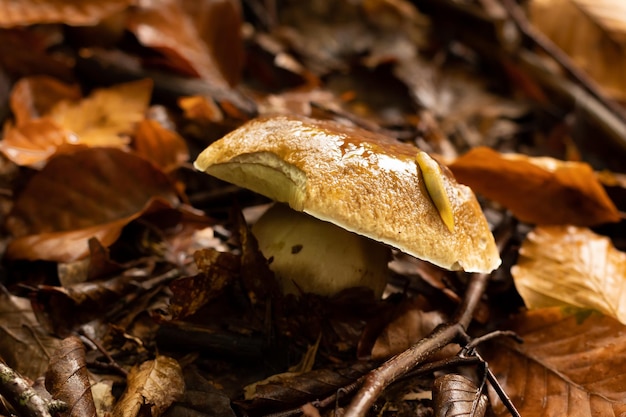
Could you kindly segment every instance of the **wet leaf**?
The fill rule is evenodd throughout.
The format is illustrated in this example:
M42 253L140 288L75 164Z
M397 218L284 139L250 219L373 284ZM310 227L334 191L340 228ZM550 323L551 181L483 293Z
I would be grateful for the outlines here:
M59 413L60 417L81 416L89 417L96 416L96 412L85 357L85 349L80 339L75 336L70 336L62 341L61 345L50 359L50 365L45 375L47 389L53 397L66 403L68 407L67 411Z
M93 0L83 0L79 2L60 0L22 0L17 2L10 0L1 0L0 5L0 27L9 27L48 23L62 23L70 25L94 25L100 20L112 14L125 9L134 1L130 0L109 0L105 1Z
M558 308L547 308L528 312L517 317L509 328L519 334L525 340L522 345L509 340L504 340L484 350L489 366L523 416L547 416L551 415L578 416L595 416L620 415L626 412L626 368L623 358L626 353L626 327L610 317L582 310L566 312ZM494 413L499 416L511 415L490 388L489 394Z
M192 314L212 299L220 295L224 287L239 276L240 264L239 256L226 252L219 252L213 249L205 249L196 252L194 256L200 273L196 276L180 278L172 282L170 286L172 293L169 310L174 319L180 319Z
M547 36L551 39L572 58L576 65L582 69L610 95L620 100L626 100L626 77L622 69L626 63L626 6L622 0L534 0L530 3L530 15L532 23Z
M22 375L34 380L42 375L48 367L49 356L61 345L61 339L53 337L39 324L28 299L12 296L4 290L0 292L0 356L4 362Z
M554 306L572 306L582 308L595 309L626 324L626 254L615 249L609 238L598 235L587 229L570 226L568 227L538 227L529 233L520 250L520 257L517 264L511 270L517 289L528 308L538 308Z
M160 355L154 360L147 361L138 366L134 367L129 374L127 380L127 388L113 410L112 417L132 417L139 416L158 417L175 401L183 395L185 385L181 368L177 361L167 356Z
M128 135L132 133L137 123L143 120L150 100L152 89L152 80L147 79L118 85L108 88L95 90L86 98L78 102L68 101L63 101L57 104L51 111L49 116L59 125L75 136L71 142L93 146L112 146L121 147L129 143Z
M620 216L616 208L596 178L590 166L584 163L559 161L551 158L533 158L522 155L500 154L486 147L479 147L470 151L449 165L458 181L471 187L475 192L500 203L511 211L521 221L538 224L571 224L579 226L589 226L620 221Z
M237 3L232 0L205 1L201 2L190 0L149 0L140 2L140 6L133 12L130 18L129 28L143 45L156 49L166 56L170 65L187 74L201 77L215 87L228 87L236 84L239 80L243 63L243 46L240 32L241 28L241 12Z
M13 87L10 98L10 104L11 110L15 119L15 124L19 126L27 122L44 116L58 103L63 100L76 101L81 98L81 92L78 86L64 83L54 78L47 76L34 76L23 78L17 81Z
M135 152L146 159L150 160L166 172L174 170L189 159L189 153L184 139L177 133L164 127L158 121L146 119L140 122L137 128L134 139Z
M458 374L446 374L435 379L433 387L433 406L436 416L441 417L458 417L462 416L473 417L483 417L487 408L487 398L472 381Z
M165 174L143 158L113 148L91 148L67 155L61 155L51 160L44 169L34 176L17 199L6 223L7 228L17 238L9 243L7 257L23 259L43 259L67 262L86 256L88 252L88 240L94 236L105 246L112 244L119 235L122 227L149 209L155 210L160 207L178 205L178 199L175 189Z

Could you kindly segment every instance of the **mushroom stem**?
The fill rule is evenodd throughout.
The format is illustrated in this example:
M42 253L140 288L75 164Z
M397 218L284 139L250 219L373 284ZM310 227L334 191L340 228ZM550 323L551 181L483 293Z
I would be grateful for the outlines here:
M275 204L255 224L252 229L261 251L270 261L270 267L282 284L283 292L296 294L305 293L313 293L330 296L348 288L362 286L371 288L377 298L381 296L387 282L388 268L391 252L390 248L368 238L347 231L333 224L315 218L304 213L293 210L282 204Z

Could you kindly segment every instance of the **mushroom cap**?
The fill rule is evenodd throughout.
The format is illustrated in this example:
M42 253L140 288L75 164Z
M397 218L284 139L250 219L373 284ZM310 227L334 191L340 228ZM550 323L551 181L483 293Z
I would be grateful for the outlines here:
M452 231L444 223L426 188L423 173L415 161L419 148L379 134L331 121L323 121L293 116L275 116L258 118L250 121L209 146L200 154L194 164L196 168L223 180L259 193L278 201L287 203L294 209L335 224L345 229L392 246L406 253L447 269L488 273L497 268L501 262L493 236L475 196L469 187L457 183L448 168L440 166L439 172L428 172L427 175L440 175L439 183L451 206L455 226Z

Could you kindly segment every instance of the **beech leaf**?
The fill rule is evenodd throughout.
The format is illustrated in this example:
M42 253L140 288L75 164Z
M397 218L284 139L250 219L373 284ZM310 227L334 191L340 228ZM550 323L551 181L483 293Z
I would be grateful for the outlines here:
M65 100L57 104L48 115L60 126L74 134L73 143L85 144L91 146L111 146L122 147L129 142L128 135L132 133L136 124L143 119L150 100L152 89L152 80L145 79L96 90L86 98L78 102Z
M577 162L567 162L549 158L532 158L524 155L512 154L501 154L486 147L480 147L472 149L449 165L458 181L471 187L475 192L499 203L511 211L519 220L530 223L546 225L572 224L579 226L591 226L620 220L619 212L602 187L588 164Z
M53 158L44 169L34 176L17 199L7 219L6 228L16 237L7 247L7 257L17 259L40 259L67 262L79 259L87 255L89 238L95 237L105 246L112 244L117 238L125 225L145 212L166 206L176 206L179 201L175 188L165 174L143 158L112 148L89 148L74 153Z
M623 69L626 64L626 4L621 0L533 0L530 4L530 15L532 23L570 56L575 63L581 68L610 95L617 99L626 100L626 77Z
M112 14L123 10L131 4L134 0L109 0L105 1L95 0L68 1L64 0L22 0L18 1L8 0L0 0L0 27L9 27L48 23L62 23L70 25L94 25L104 18Z
M520 257L516 266L511 270L517 289L528 308L538 308L554 306L572 306L597 310L626 324L626 254L615 249L609 238L598 235L587 229L570 226L564 227L554 226L552 227L538 227L529 233L520 250Z
M54 78L47 76L33 76L23 78L17 81L13 87L10 98L10 106L17 126L37 118L44 116L59 102L65 100L71 100L75 101L81 99L81 91L77 85L66 84Z
M61 346L53 354L50 359L50 365L45 377L46 388L54 398L62 401L67 404L69 412L63 412L58 415L62 417L77 416L96 416L96 409L92 394L88 371L86 366L85 349L79 338L75 336L70 336L62 341Z
M582 417L620 415L626 414L626 364L623 359L626 354L626 327L613 318L589 311L572 309L568 312L559 308L548 308L523 313L508 328L523 338L524 343L520 344L507 339L492 345L483 352L491 369L522 416L573 416ZM511 416L491 387L489 393L493 410L497 416Z
M487 408L487 397L481 393L477 386L470 380L458 374L446 374L435 379L433 386L433 406L436 416L443 417L459 417L463 416L472 417L483 417Z
M188 160L189 154L186 143L182 137L174 131L167 129L156 121L145 119L139 123L134 140L134 145L136 153L151 161L167 172L172 171Z
M127 378L127 388L115 407L112 414L113 417L134 417L140 415L154 417L160 416L171 404L182 396L185 385L182 370L177 361L167 356L159 355L153 360L147 361L138 366L133 367ZM149 409L148 414L144 408Z

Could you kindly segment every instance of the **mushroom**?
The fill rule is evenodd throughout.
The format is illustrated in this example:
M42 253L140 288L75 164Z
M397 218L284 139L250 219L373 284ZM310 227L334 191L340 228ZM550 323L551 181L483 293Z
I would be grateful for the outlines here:
M287 203L294 213L282 207L271 209L252 229L266 258L273 260L270 266L288 291L292 281L299 290L328 295L347 287L366 284L379 295L385 286L389 247L450 270L488 273L497 268L501 261L492 234L471 188L457 183L450 171L425 153L413 146L379 134L334 122L285 115L259 118L250 121L209 146L200 154L194 164L197 169L221 179L264 195L278 202ZM349 246L354 257L349 259L346 250ZM305 221L307 227L295 226ZM304 262L305 250L309 260Z

